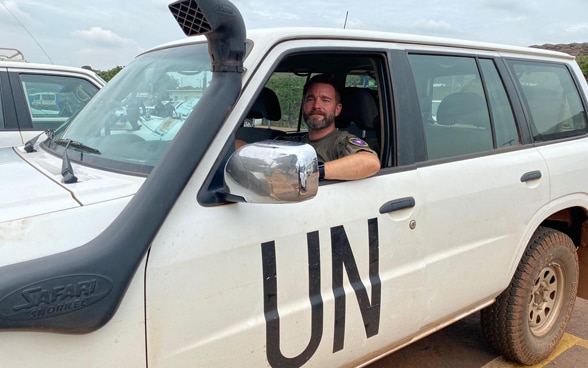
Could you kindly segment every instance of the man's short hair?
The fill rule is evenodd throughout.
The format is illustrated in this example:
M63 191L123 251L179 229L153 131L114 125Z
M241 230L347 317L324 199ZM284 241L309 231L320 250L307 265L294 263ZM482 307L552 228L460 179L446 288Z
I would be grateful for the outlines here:
M319 74L314 76L304 85L303 92L303 96L306 96L307 91L313 84L322 83L331 85L334 88L336 96L336 102L339 103L341 102L341 94L340 89L337 83L333 77L329 74Z

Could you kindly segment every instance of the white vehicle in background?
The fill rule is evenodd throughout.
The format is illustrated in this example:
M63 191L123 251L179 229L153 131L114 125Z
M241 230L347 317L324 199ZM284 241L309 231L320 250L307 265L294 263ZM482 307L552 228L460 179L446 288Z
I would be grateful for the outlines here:
M549 355L563 335L577 296L588 299L588 86L572 56L542 50L418 36L346 30L292 28L246 31L238 9L227 0L180 0L168 6L189 38L159 46L138 56L104 87L76 116L39 144L0 149L0 177L0 210L0 367L361 367L480 309L483 330L491 345L507 358L525 364L536 364ZM336 121L338 128L357 132L379 155L382 167L374 177L352 182L320 181L315 149L288 138L306 134L298 109L304 85L313 75L328 73L340 83L343 108ZM199 98L189 114L152 113L159 102ZM237 139L250 143L236 150ZM255 118L272 123L257 125ZM141 116L141 104L150 112Z
M0 147L5 147L21 145L46 130L56 129L76 113L105 85L105 81L94 72L88 69L27 62L22 53L18 49L0 48Z

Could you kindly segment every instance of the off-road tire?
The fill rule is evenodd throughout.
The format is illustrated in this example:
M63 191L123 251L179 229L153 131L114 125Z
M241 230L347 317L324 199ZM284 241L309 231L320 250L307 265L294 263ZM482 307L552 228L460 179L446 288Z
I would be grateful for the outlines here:
M564 233L548 228L540 227L531 239L508 288L498 297L495 303L481 311L482 330L489 344L506 358L522 364L531 365L541 362L556 348L564 333L573 309L577 291L579 270L576 248L571 239Z

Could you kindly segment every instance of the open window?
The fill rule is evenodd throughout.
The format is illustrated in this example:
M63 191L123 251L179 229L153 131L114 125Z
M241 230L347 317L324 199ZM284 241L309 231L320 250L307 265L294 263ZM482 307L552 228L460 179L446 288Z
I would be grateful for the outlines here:
M304 85L315 75L328 74L338 83L343 107L335 122L338 129L347 130L368 142L369 146L382 157L385 150L390 149L386 133L389 129L384 118L386 107L383 97L385 74L387 67L384 53L363 53L343 51L322 51L293 52L282 57L276 62L276 66L262 83L256 87L256 92L239 121L239 126L235 127L234 141L228 142L205 186L199 193L198 200L202 205L214 205L226 203L222 194L224 188L223 168L229 157L234 151L244 145L280 137L290 138L305 135L308 129L302 117L301 106ZM388 166L387 162L382 162L382 166Z
M317 52L318 53L303 53L290 55L284 58L273 72L243 121L243 125L237 132L236 139L249 143L281 136L303 135L308 129L302 117L301 104L304 86L311 77L320 74L329 74L338 82L343 108L335 123L339 129L346 130L363 139L380 155L383 148L381 141L383 128L382 123L382 105L379 92L383 57L379 55Z

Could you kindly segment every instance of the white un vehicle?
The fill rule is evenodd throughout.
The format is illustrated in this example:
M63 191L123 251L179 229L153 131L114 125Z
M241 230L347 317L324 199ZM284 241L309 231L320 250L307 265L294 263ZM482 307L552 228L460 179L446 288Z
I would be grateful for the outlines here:
M493 348L511 360L532 365L547 357L562 337L577 295L588 298L588 163L587 84L571 56L540 50L412 36L346 30L289 29L246 32L239 11L226 0L180 0L169 7L189 38L147 51L127 66L69 122L27 151L23 146L0 150L0 367L348 367L365 365L480 309L483 329ZM368 179L347 182L319 181L317 158L311 146L273 138L304 134L299 114L302 86L312 75L330 73L342 86L343 109L335 124L363 138L380 155L381 171ZM251 143L235 150L238 138Z

